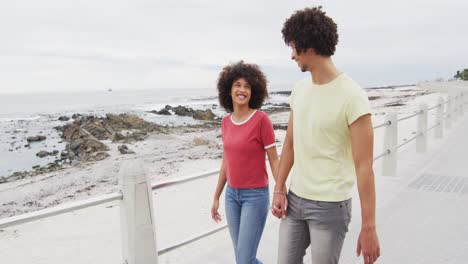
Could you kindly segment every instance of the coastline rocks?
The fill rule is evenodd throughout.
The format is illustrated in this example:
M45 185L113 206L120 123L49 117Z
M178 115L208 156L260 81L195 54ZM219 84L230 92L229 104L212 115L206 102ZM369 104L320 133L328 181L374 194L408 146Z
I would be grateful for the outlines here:
M153 110L148 112L155 114L162 115L172 115L170 111L168 110L170 109L164 108L159 111Z
M80 118L83 116L80 114L73 114L72 116L73 117L71 118L75 120Z
M205 109L207 110L195 110L193 114L193 118L199 120L211 121L214 120L216 116L210 109Z
M193 116L193 109L188 107L182 106L178 105L180 106L174 107L172 109L176 115L183 116L189 116L189 117Z
M65 116L61 116L57 119L60 121L68 121L71 119L69 117Z
M61 154L61 160L68 160L73 164L74 161L86 162L89 161L98 161L106 158L110 156L106 151L110 149L100 140L122 141L126 143L144 140L147 136L149 132L158 131L163 131L162 127L150 122L148 122L137 116L128 114L108 114L104 117L86 116L75 114L71 117L75 119L72 123L57 127L56 130L60 131L63 139L68 142L66 149ZM127 148L128 154L133 152ZM45 155L44 152L39 155Z
M76 159L80 161L92 161L101 160L106 158L110 155L102 151L107 151L110 149L106 145L95 139L89 137L81 138L73 140L67 145L67 149L68 155L71 159Z
M135 154L135 152L134 151L129 149L127 145L121 145L119 146L118 147L118 151L122 154Z
M33 142L37 142L42 141L46 139L46 136L38 135L34 136L32 136L27 138L27 140L29 143Z
M262 112L263 111L268 114L278 113L281 112L285 112L290 111L290 105L287 103L282 103L280 104L272 104L267 108L262 108Z
M48 156L55 156L60 152L57 150L53 150L52 152L44 151L46 150L42 150L37 153L36 152L36 156L42 158Z
M41 158L45 157L49 155L49 152L42 150L43 151L38 151L40 152L36 153L36 156Z
M173 111L175 115L191 117L197 120L209 121L213 121L216 119L216 115L213 113L211 109L201 110L195 110L189 107L179 105L179 106L175 107L169 106L171 105L167 105L159 111L155 110L149 111L149 113L151 113L161 115L171 115L171 111Z
M157 131L161 131L161 127L153 123L148 122L134 115L122 114L118 115L108 114L104 118L90 117L84 117L84 116L70 124L68 124L62 127L57 127L56 129L62 132L62 137L68 141L85 136L90 136L100 140L110 140L117 141L129 138L130 141L135 140L143 140L148 132ZM122 132L125 131L130 131L126 137Z
M111 135L115 134L115 132L111 127L107 126L103 120L92 120L94 121L85 122L81 127L81 132L87 134L91 134L91 135L99 140L103 140L110 139L114 136Z

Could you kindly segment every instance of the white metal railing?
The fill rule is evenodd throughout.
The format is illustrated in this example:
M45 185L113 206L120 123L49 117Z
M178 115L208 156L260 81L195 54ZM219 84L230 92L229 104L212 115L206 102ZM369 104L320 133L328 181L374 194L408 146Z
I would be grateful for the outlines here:
M148 177L138 162L132 161L132 163L126 162L122 165L120 172L121 191L85 200L62 205L12 217L0 219L0 230L9 227L69 212L115 201L120 200L123 253L124 258L127 264L157 263L158 256L225 229L227 225L225 224L161 249L157 251L152 200L152 190L196 180L219 174L219 170L214 170L190 176L150 184ZM384 141L384 152L374 157L374 161L383 158L383 176L396 176L397 159L396 155L398 149L415 140L417 153L425 152L427 145L427 133L436 128L435 138L443 137L443 126L448 129L452 127L452 122L462 115L464 111L468 106L468 95L465 91L450 95L447 101L440 97L438 104L429 108L424 104L420 104L420 110L414 114L398 119L395 112L387 113L385 122L374 127L372 129L385 128ZM398 135L398 123L414 117L418 117L417 132L414 136L400 144L397 143ZM436 123L427 129L428 117L428 112L437 108ZM444 112L444 104L447 106Z

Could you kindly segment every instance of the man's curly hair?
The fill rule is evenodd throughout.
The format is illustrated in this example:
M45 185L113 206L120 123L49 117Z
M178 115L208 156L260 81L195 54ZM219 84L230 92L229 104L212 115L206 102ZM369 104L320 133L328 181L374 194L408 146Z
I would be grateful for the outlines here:
M297 11L289 18L284 23L282 31L284 41L288 46L292 41L298 54L306 51L310 48L314 49L318 55L329 57L334 54L338 39L337 26L333 19L326 15L321 6L317 7L307 8Z
M228 112L233 112L233 104L231 95L231 91L233 83L240 78L244 78L251 88L251 97L249 103L249 107L253 109L259 109L263 104L266 98L268 98L267 83L267 79L257 64L247 64L242 61L236 63L225 66L219 75L217 83L218 96L220 105Z

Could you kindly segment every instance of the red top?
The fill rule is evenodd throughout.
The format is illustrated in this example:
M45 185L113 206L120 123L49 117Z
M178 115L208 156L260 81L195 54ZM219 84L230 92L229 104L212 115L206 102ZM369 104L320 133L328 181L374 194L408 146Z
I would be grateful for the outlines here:
M273 126L267 115L263 112L255 110L246 120L240 123L235 123L232 119L232 115L230 114L224 117L222 121L222 135L226 176L229 186L236 188L260 188L268 185L268 176L265 163L266 149L276 146Z

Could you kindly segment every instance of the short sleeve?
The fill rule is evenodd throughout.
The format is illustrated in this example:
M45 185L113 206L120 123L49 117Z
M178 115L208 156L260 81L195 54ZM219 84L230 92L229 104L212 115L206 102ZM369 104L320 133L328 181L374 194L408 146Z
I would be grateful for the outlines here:
M346 114L347 124L350 125L360 117L369 114L371 114L371 110L369 102L367 95L364 91L365 90L360 90L363 91L358 94L351 97L348 102L347 105L346 110L345 108Z
M266 115L262 118L261 125L261 138L264 149L268 149L276 146L275 135L272 123L267 115Z
M224 140L226 129L227 122L227 118L229 118L229 115L225 115L227 116L224 116L221 122L221 135L223 140Z
M292 89L289 99L290 110L291 109L293 109L294 103L294 99L295 91L294 93L295 89Z

